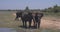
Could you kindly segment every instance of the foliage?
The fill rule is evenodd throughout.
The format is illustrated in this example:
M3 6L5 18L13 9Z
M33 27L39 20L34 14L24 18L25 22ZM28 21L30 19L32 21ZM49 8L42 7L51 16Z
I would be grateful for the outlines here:
M49 9L44 9L45 12L51 12L56 13L60 12L60 6L56 5L52 7L47 8Z

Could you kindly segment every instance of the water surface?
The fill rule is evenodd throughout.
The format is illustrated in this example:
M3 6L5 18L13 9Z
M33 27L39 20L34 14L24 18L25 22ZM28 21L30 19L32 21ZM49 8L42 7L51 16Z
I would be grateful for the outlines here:
M0 32L17 32L16 29L12 28L0 28Z

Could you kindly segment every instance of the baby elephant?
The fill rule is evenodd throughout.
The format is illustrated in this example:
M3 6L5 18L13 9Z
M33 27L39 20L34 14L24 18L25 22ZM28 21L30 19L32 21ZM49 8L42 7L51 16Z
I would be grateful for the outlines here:
M40 28L41 17L42 18L43 17L43 13L35 13L34 20L34 25L36 28Z

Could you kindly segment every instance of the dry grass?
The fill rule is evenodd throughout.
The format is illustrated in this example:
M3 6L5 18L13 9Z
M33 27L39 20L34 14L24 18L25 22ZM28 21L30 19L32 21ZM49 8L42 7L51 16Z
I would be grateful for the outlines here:
M18 26L22 25L22 22L21 21L17 21L13 20L15 19L15 13L13 12L0 12L0 28L4 27L13 28L21 28L19 30L24 28L18 27ZM40 32L40 30L45 29L56 29L54 30L59 29L60 29L60 18L55 17L51 16L44 16L41 20L41 27L40 25L41 29L37 29L33 31L38 32ZM30 31L28 28L27 31Z

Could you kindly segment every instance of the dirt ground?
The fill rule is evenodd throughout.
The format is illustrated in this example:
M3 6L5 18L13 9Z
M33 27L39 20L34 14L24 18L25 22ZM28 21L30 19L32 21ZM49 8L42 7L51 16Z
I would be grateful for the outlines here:
M41 27L44 28L49 28L52 29L50 28L56 29L60 29L60 18L52 17L43 17L41 20Z

